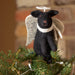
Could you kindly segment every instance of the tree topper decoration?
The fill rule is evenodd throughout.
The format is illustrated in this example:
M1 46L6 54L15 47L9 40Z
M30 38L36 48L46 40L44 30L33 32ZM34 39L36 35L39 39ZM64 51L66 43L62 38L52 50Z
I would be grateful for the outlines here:
M51 63L51 59L52 59L50 52L53 51L57 51L58 47L58 43L59 39L62 39L62 34L64 30L64 26L62 22L58 19L56 18L51 18L59 13L58 12L57 10L49 10L48 12L44 12L48 9L49 9L51 8L43 7L37 7L35 8L42 9L45 11L43 12L38 10L34 11L31 12L31 15L27 16L25 20L25 24L27 29L27 40L26 45L30 44L32 41L33 39L34 41L34 50L36 53L36 55L40 55L43 56L45 61L47 61L47 63Z

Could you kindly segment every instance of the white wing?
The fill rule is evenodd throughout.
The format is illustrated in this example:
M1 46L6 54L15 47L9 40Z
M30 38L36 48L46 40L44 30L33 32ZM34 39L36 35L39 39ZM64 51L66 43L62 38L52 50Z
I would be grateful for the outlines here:
M34 17L30 15L26 17L25 22L26 27L27 31L27 37L26 46L30 44L32 41L33 39L34 41L36 33L37 27L37 18L34 18Z
M65 50L66 52L65 48L66 50L65 44L65 40L63 39L59 39L59 37L56 38L58 38L57 42L58 40L57 44L58 48L59 53L58 51L59 56L61 56L61 58L66 58ZM64 31L64 24L62 23L63 22L56 18L51 19L53 20L53 22L57 28L57 30L58 28L61 33L61 35ZM58 35L58 33L55 34Z
M56 18L52 18L53 24L54 22L55 34L55 38L57 41L57 38L61 37L60 38L62 39L62 34L64 30L64 24L63 24L61 20L60 22L60 20ZM58 37L58 36L59 36L59 37Z
M52 18L53 22L55 25L60 31L62 34L64 31L64 26L63 22L56 18Z

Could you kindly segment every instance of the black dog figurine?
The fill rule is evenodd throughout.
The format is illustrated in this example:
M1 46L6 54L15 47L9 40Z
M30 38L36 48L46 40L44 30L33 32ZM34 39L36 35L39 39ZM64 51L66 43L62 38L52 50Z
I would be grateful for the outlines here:
M43 56L45 61L47 61L47 63L51 63L52 62L52 58L50 53L52 49L52 51L57 51L57 47L54 36L54 30L50 29L52 26L52 17L58 14L58 11L54 10L51 10L47 12L43 12L38 10L35 11L31 12L31 15L34 17L38 18L38 25L36 26L38 26L35 38L34 43L34 49L37 55Z

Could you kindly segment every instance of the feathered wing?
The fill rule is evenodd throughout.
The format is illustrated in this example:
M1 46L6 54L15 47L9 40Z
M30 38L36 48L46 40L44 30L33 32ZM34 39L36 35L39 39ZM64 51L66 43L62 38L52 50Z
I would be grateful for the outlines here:
M58 40L60 37L62 40L62 34L64 30L64 25L60 20L56 18L52 18L52 19L54 26L54 30L55 34L54 32L55 38L55 40Z
M34 18L34 17L30 15L26 17L25 22L26 27L27 31L27 37L26 46L30 44L32 41L33 39L34 41L37 29L37 18Z
M60 31L62 34L64 31L64 24L63 24L61 20L60 22L60 20L56 18L52 18L53 22L55 25Z
M58 52L59 50L58 54L63 58L65 58L66 57L65 50L66 52L65 47L65 43L64 39L60 39L58 32L56 30L56 34L58 37L57 36L57 40ZM60 32L62 34L64 31L64 24L62 23L63 22L56 18L51 19L53 20L53 22L57 28Z

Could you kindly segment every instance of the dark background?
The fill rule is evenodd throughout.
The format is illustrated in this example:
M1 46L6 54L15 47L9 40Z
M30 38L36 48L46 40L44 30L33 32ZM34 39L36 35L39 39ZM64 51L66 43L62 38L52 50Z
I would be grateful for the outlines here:
M15 18L16 4L16 0L1 0L0 3L0 52L1 50L5 51L10 50L14 51L15 39L14 30L16 25Z

